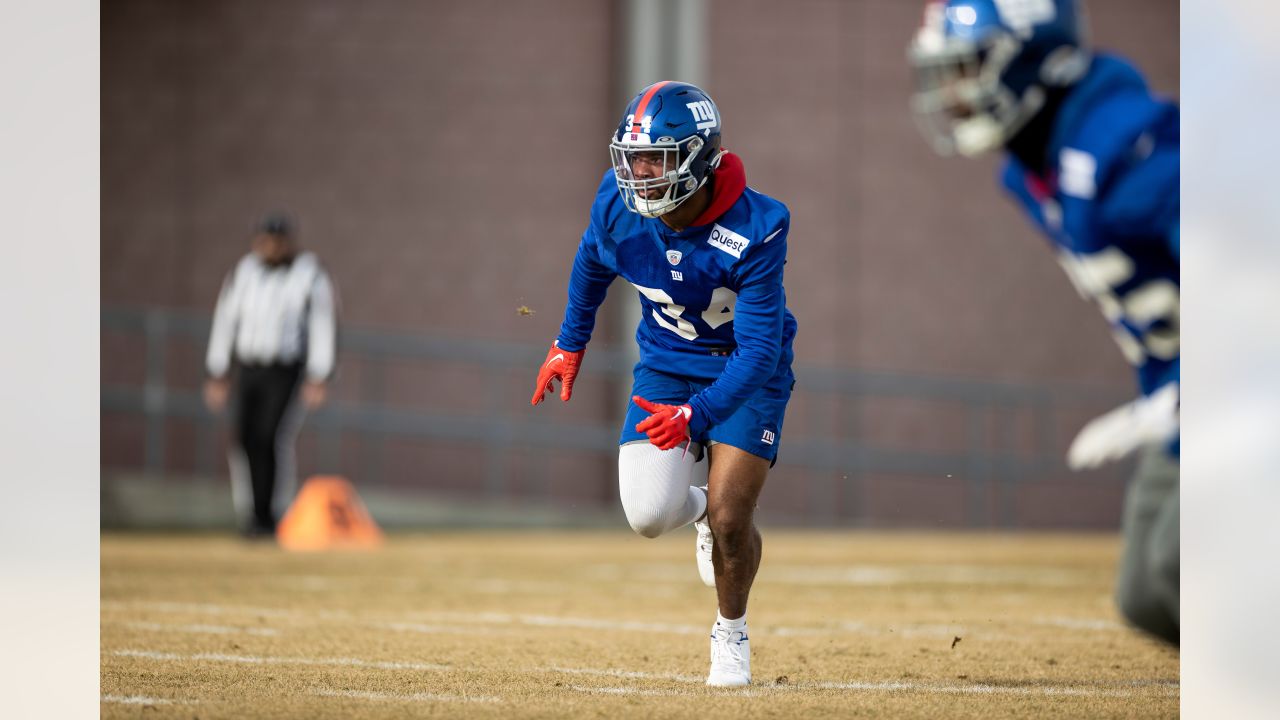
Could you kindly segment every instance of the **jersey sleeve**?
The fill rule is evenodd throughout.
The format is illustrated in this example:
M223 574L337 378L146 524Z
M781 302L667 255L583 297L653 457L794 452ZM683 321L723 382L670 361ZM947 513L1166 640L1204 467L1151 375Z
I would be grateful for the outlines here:
M733 324L736 347L716 381L689 400L692 410L691 429L696 432L725 421L752 395L760 389L775 373L782 350L782 336L785 313L785 293L783 287L783 269L786 259L789 217L784 217L774 231L757 247L743 257L734 269L734 279L738 285Z
M236 312L238 287L236 281L238 264L225 276L215 307L206 357L206 371L211 378L221 378L227 375L230 368L238 319Z
M1179 254L1180 194L1179 180L1180 151L1176 140L1159 144L1139 159L1133 158L1120 164L1113 172L1098 207L1098 223L1122 243L1150 242L1156 240L1164 243L1176 258Z
M582 351L590 340L595 325L597 308L603 303L610 285L617 273L600 259L598 243L599 232L593 220L584 232L575 257L568 287L568 298L564 316L557 340L558 347L573 352Z
M309 299L307 324L308 330L308 346L306 368L307 379L314 382L322 382L328 380L333 374L335 368L337 331L336 326L336 293L331 280L327 273L321 267L314 278Z

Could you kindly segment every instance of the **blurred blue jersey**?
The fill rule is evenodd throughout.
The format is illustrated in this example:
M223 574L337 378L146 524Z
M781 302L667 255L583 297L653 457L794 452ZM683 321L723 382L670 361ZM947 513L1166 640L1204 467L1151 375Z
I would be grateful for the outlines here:
M1179 336L1179 113L1176 104L1153 98L1136 69L1118 58L1099 54L1088 73L1064 100L1055 122L1048 156L1050 160L1045 177L1036 176L1010 154L1002 181L1053 243L1060 261L1079 292L1099 305L1127 359L1135 366L1143 395L1179 378L1180 341Z
M677 233L657 218L646 218L625 208L618 192L613 170L606 171L592 207L590 223L581 240L570 278L565 316L558 337L559 346L572 352L586 347L594 327L596 311L614 277L619 275L638 289L643 313L636 334L641 366L681 377L714 382L688 401L694 410L692 425L695 431L723 422L781 369L789 368L797 322L786 307L782 273L786 259L789 212L782 203L746 187L740 160L728 154L717 172L711 210L715 217ZM733 188L734 172L743 185Z

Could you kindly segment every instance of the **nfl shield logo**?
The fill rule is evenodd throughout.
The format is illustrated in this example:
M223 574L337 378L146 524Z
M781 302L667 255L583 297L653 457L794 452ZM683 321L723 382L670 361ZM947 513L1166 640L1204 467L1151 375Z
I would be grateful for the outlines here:
M677 250L668 250L666 253L666 257L671 265L676 265L682 260L682 252Z

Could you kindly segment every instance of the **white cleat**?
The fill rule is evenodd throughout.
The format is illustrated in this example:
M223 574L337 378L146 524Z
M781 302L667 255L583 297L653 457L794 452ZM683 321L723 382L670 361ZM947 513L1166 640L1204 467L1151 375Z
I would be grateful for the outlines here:
M694 525L697 532L696 549L695 555L700 578L707 587L715 587L716 583L712 557L713 537L709 523L705 519L701 521L696 521ZM707 488L703 487L701 489L705 492Z
M716 687L738 687L750 685L750 650L747 630L745 626L739 630L731 630L717 623L712 628L710 645L711 657L711 668L705 685Z

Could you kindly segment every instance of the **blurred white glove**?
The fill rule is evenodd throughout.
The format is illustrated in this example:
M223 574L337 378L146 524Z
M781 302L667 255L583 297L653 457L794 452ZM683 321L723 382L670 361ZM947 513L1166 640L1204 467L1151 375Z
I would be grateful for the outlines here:
M1151 394L1121 406L1089 422L1077 435L1067 453L1067 465L1074 470L1091 469L1122 458L1143 446L1171 441L1179 433L1179 413L1180 399L1178 382L1170 382Z

